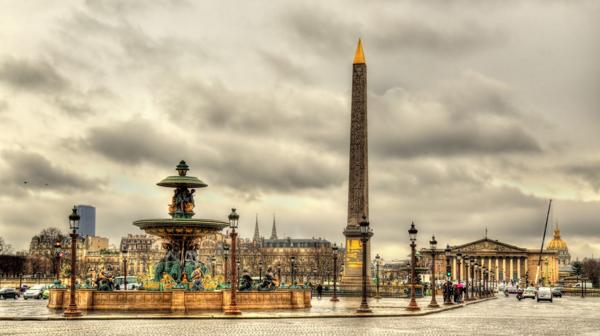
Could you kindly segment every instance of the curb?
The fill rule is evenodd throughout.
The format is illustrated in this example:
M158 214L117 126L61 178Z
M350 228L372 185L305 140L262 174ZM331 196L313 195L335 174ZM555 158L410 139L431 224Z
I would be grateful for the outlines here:
M403 317L424 316L461 308L471 304L475 304L495 299L495 297L481 299L476 301L471 301L456 305L448 306L433 310L427 310L410 313L376 313L364 314L356 313L334 314L310 315L243 315L237 316L215 315L170 315L154 316L150 315L114 316L107 315L101 316L85 316L74 318L70 318L62 316L32 317L23 316L7 317L0 316L0 321L62 321L67 320L90 321L117 320L237 320L244 319L255 320L278 319L303 319L326 318L366 318L389 317ZM379 307L384 308L399 308L404 309L404 306L389 307Z

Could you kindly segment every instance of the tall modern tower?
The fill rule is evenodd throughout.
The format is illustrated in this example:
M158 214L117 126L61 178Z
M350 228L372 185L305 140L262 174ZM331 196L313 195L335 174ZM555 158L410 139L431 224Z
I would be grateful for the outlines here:
M362 248L360 238L361 237L359 224L363 216L369 217L368 206L368 143L367 120L367 69L361 40L359 39L353 63L352 84L349 167L348 212L347 223L344 233L346 240L346 246L345 267L341 282L342 288L346 291L356 291L360 289L362 284ZM370 261L370 243L368 254Z
M77 211L81 218L80 220L79 235L83 237L84 236L95 236L96 212L95 207L88 205L76 205Z

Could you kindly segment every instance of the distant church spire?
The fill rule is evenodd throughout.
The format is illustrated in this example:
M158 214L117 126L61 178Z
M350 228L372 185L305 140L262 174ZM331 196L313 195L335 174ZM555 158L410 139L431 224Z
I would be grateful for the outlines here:
M273 239L278 239L277 235L276 226L275 214L273 214L273 220L272 231L270 239L275 240Z
M258 224L258 214L256 214L255 228L254 231L253 241L259 241L260 239L259 229Z

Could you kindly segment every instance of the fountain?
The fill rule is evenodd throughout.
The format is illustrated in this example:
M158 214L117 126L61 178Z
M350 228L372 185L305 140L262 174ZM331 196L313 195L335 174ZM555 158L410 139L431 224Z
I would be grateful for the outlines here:
M162 238L166 243L166 253L162 261L155 265L153 280L145 284L146 289L153 290L174 288L180 288L197 290L204 289L207 282L211 289L223 286L222 279L210 279L206 281L208 269L198 258L197 245L202 236L219 232L229 224L223 221L208 219L193 219L195 203L194 198L195 188L203 188L207 186L204 182L193 176L187 176L190 167L183 160L175 167L179 175L169 176L157 183L157 186L175 188L171 203L168 206L168 211L171 218L165 219L147 219L135 221L133 224L149 234Z
M167 210L171 218L137 220L132 223L148 234L160 237L165 243L166 254L154 267L152 278L144 283L143 289L114 291L112 286L105 285L110 282L110 275L103 275L94 287L88 284L76 290L76 300L80 310L111 310L115 311L132 310L164 311L225 310L231 306L231 290L221 274L214 277L208 274L208 268L199 260L197 250L199 241L203 236L220 232L229 223L218 220L193 218L195 205L194 196L196 189L207 187L204 182L193 176L188 176L189 167L183 159L176 167L178 175L166 177L156 184L162 187L174 188L174 193ZM271 290L255 290L246 288L237 294L237 306L241 309L293 309L310 307L311 291L307 288L289 288L285 289L268 286ZM51 288L48 307L58 309L68 306L70 294L63 288Z

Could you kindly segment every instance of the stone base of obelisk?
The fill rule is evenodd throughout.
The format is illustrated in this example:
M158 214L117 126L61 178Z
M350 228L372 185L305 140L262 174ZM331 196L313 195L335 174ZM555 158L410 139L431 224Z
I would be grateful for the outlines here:
M348 227L344 230L344 234L346 237L346 251L344 263L344 271L340 283L340 291L343 295L362 296L362 247L360 231L358 227ZM371 268L367 266L367 287L370 288L370 279L372 279ZM367 263L369 263L370 257L370 244L367 244ZM371 231L369 234L369 238L373 235Z

